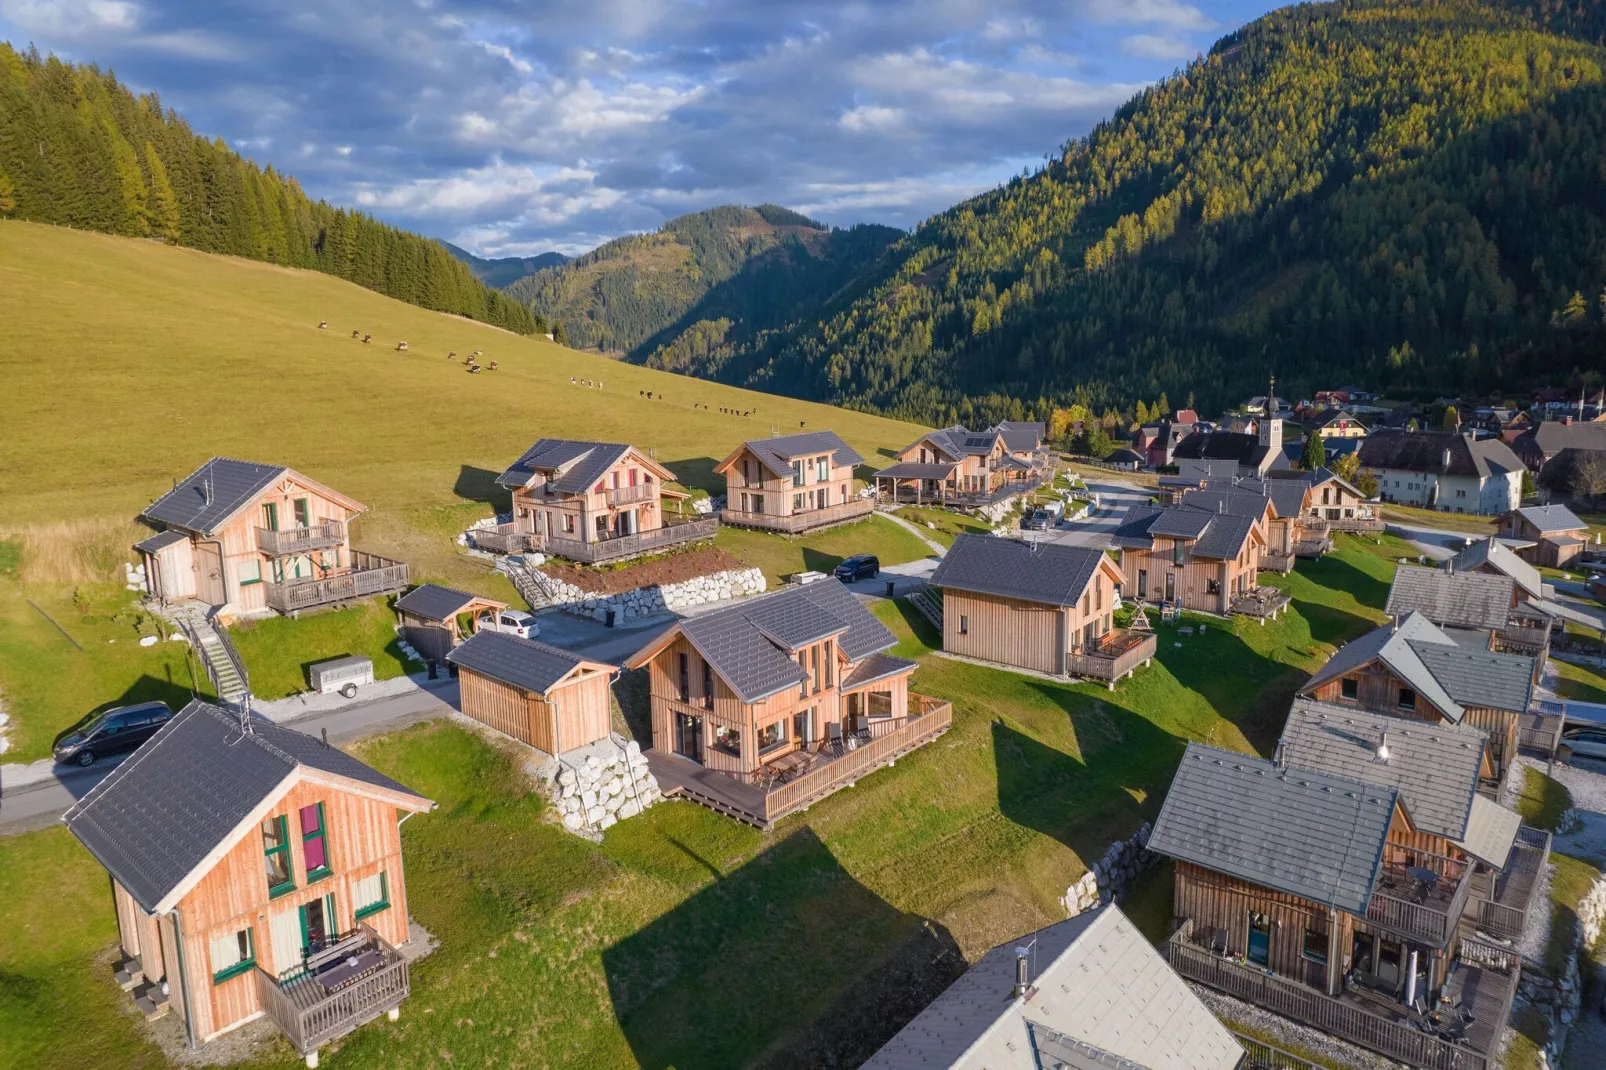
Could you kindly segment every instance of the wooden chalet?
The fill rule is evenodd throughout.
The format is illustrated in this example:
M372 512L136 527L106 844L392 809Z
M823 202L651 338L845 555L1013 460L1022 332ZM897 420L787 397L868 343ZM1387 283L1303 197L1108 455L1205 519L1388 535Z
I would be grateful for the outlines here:
M453 648L484 626L497 631L499 613L508 607L506 603L435 584L422 584L396 600L395 608L403 639L429 661L442 662Z
M1565 568L1584 551L1588 544L1588 525L1564 505L1522 507L1503 514L1498 519L1500 536L1523 542L1515 552L1533 565L1555 568Z
M712 537L719 523L713 516L687 519L666 515L665 501L678 504L690 495L667 487L675 475L637 447L625 444L561 439L539 439L496 479L512 493L512 522L474 532L475 543L482 548L504 553L540 552L590 564L616 561Z
M874 474L879 498L884 501L967 507L986 506L1032 490L1044 483L1049 462L1043 447L1044 425L1038 423L1005 422L977 432L958 425L926 434L898 452L898 462Z
M1137 505L1130 508L1113 535L1114 545L1121 549L1122 595L1140 602L1160 602L1187 610L1222 615L1241 613L1266 619L1273 617L1288 605L1287 596L1273 588L1259 588L1257 575L1266 541L1258 508L1252 516L1229 512L1226 504L1215 510L1183 503L1172 506Z
M1238 496L1251 495L1269 498L1272 506L1261 522L1267 543L1260 560L1260 568L1287 573L1296 557L1319 558L1331 549L1333 533L1381 534L1384 522L1374 516L1357 489L1325 467L1313 471L1291 470L1268 471L1262 478L1208 476L1196 479L1168 477L1162 481L1160 499L1163 504L1187 503L1217 510L1224 502L1228 511L1251 516L1262 511L1261 507Z
M351 548L350 523L365 508L359 503L287 467L213 457L142 511L141 518L162 530L134 546L143 557L148 595L166 604L193 599L224 609L224 615L272 611L291 613L402 590L408 582L408 565Z
M1050 1067L1065 1070L1230 1070L1250 1066L1237 1039L1164 961L1141 931L1113 902L992 948L862 1065L865 1070L1037 1070Z
M494 631L478 631L448 653L445 659L456 669L460 686L460 709L466 716L552 755L561 754L609 736L612 726L610 684L619 667L579 656L546 643Z
M1379 741L1364 741L1392 771L1379 783L1190 743L1148 841L1148 849L1175 860L1174 935L1162 948L1171 967L1184 977L1410 1065L1438 1070L1492 1070L1520 974L1520 958L1507 947L1480 938L1466 920L1475 865L1445 849L1447 837L1429 832L1448 820L1452 794L1461 813L1472 814L1480 755L1472 736L1459 741L1401 732L1378 754ZM1397 748L1453 758L1462 777L1439 792L1413 780L1402 790L1392 769ZM1284 749L1323 747L1300 739ZM1433 812L1419 818L1411 803ZM1333 746L1354 749L1340 737Z
M63 822L110 874L123 958L116 976L148 1016L177 1013L193 1048L264 1015L279 1027L312 1068L319 1048L386 1012L393 1021L409 991L407 899L398 824L435 804L337 749L302 733L194 701L64 814Z
M630 658L626 667L648 669L653 743L646 757L664 794L679 794L763 828L944 733L951 723L951 705L908 691L908 679L917 664L888 654L896 638L841 583L831 580L787 588L678 622Z
M1397 567L1385 607L1386 612L1397 619L1415 611L1451 633L1461 646L1480 646L1495 652L1521 655L1531 658L1535 683L1540 679L1548 651L1552 619L1548 612L1528 601L1512 577L1486 571L1456 571L1453 560L1442 569L1405 565Z
M1030 544L1012 539L968 534L958 536L929 581L942 592L942 648L952 653L1017 668L1061 676L1082 676L1114 684L1153 659L1157 644L1154 633L1113 627L1113 612L1123 575L1111 558L1098 549L1054 544Z
M862 518L874 512L875 501L855 495L853 471L864 459L831 430L746 441L716 466L714 472L725 477L726 493L721 519L728 524L790 534L795 534Z
M1367 710L1409 720L1468 725L1486 734L1490 744L1490 790L1495 794L1511 768L1520 743L1522 730L1532 720L1533 660L1523 656L1491 652L1476 637L1466 646L1456 641L1469 635L1439 628L1420 613L1411 612L1343 646L1299 688L1299 694L1328 703Z
M1496 536L1490 536L1472 543L1445 563L1445 571L1464 573L1478 573L1510 579L1515 586L1516 608L1520 608L1523 602L1536 602L1554 597L1554 588L1545 582L1538 569L1520 556Z

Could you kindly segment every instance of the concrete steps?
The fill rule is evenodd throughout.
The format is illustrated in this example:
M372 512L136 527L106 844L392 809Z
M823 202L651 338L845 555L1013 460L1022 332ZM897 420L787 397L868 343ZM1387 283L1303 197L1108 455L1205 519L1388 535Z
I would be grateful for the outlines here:
M114 980L123 991L127 992L131 991L144 980L143 969L141 962L137 957L128 957L118 962L114 969Z
M171 1009L168 995L162 991L160 984L150 983L136 993L134 1001L136 1007L148 1021L164 1017Z

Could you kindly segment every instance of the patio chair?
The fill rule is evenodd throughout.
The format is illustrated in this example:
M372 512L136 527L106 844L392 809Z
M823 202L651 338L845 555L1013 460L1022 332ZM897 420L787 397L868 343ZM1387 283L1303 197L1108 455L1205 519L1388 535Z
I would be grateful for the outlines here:
M840 722L830 722L828 726L828 734L827 745L834 757L841 757L846 751L843 739L843 735Z
M1213 933L1210 945L1210 950L1224 957L1228 955L1228 930L1224 928L1218 928Z

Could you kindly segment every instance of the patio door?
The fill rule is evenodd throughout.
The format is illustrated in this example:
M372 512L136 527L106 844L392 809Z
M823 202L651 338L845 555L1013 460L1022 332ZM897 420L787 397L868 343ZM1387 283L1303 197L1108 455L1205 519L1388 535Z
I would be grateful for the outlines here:
M703 729L703 719L692 715L677 712L674 730L674 752L699 763L703 761L702 745Z
M812 707L794 715L793 720L793 734L795 742L801 747L805 747L813 740L813 719L814 709Z
M1137 573L1137 587L1136 596L1138 600L1145 600L1147 596L1147 569L1139 569Z
M273 916L270 920L273 971L278 978L283 979L300 970L304 959L299 908L291 907Z
M323 950L336 940L339 934L335 915L333 893L310 901L299 908L301 928L302 944L308 954Z
M1170 602L1175 602L1175 573L1167 573L1165 580L1165 601Z
M621 536L637 534L637 512L633 509L621 511L618 515L618 529Z
M1248 940L1246 957L1250 963L1263 967L1269 967L1270 943L1270 921L1267 915L1250 910L1248 917Z

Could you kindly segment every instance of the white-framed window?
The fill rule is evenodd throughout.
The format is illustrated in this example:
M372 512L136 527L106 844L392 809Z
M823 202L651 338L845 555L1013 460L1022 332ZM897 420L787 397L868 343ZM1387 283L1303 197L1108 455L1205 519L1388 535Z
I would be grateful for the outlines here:
M388 908L388 883L385 871L381 872L355 882L352 889L354 917L360 919Z
M793 462L793 482L794 486L801 487L805 485L806 479L806 463L802 460L797 460Z
M256 584L262 582L261 560L256 557L239 561L236 568L237 580L240 586Z
M250 926L238 931L221 934L210 942L210 961L215 983L221 983L254 967L254 940Z
M828 456L822 456L816 460L816 481L821 482L829 481L830 476L830 462Z

